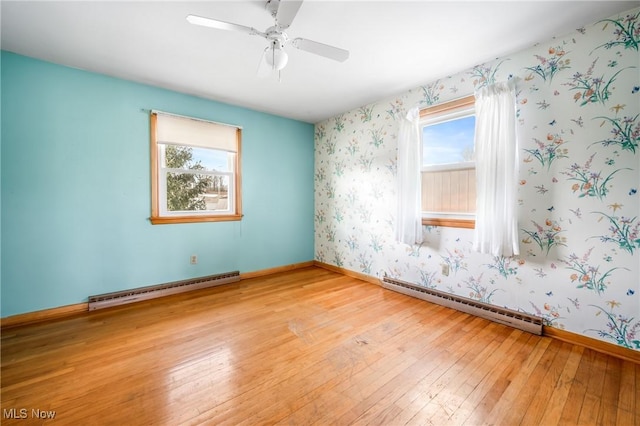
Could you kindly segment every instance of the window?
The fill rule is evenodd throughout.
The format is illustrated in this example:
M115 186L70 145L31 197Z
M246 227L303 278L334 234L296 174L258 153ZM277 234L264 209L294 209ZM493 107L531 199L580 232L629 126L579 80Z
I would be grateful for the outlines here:
M423 224L428 225L473 228L475 224L476 184L475 175L474 137L475 121L474 108L475 100L474 95L421 110L422 160L421 176Z
M224 221L240 220L242 216L241 211L240 177L240 151L241 129L237 127L203 120L152 111L151 116L152 213L150 220L154 224Z

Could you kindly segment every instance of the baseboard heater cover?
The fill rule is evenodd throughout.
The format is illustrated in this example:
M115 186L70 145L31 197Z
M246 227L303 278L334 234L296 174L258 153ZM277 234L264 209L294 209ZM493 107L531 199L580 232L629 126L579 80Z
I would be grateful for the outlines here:
M230 272L185 280L150 286L92 296L89 297L89 311L110 307L136 302L199 289L217 286L229 283L240 281L240 274L238 270Z
M385 276L381 282L382 287L430 302L444 306L506 325L538 335L542 335L543 329L543 322L542 318L531 315L481 302L475 300L420 286Z

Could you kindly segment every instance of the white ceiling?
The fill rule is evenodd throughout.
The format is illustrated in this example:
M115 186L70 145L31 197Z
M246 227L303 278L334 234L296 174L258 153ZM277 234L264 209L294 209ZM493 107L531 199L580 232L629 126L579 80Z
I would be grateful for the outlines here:
M470 1L342 1L308 0L303 3L288 33L291 38L301 37L350 50L350 57L344 64L289 47L289 62L278 83L277 78L261 79L256 76L257 67L267 41L261 37L191 25L184 19L189 13L253 27L261 31L274 24L262 1L198 1L194 2L110 1L11 1L1 0L1 49L56 63L157 86L312 123L419 86L501 56L522 50L601 19L637 7L640 2L604 1Z

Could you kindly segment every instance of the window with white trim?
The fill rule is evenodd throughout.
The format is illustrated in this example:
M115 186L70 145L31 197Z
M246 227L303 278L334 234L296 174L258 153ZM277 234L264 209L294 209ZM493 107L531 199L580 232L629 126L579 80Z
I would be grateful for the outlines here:
M475 224L476 184L475 177L474 134L475 127L474 95L426 108L421 110L422 164L421 176L423 223L427 225L473 228Z
M154 224L241 220L241 210L240 177L240 151L241 131L239 127L199 119L152 111L151 118L152 213L150 220Z

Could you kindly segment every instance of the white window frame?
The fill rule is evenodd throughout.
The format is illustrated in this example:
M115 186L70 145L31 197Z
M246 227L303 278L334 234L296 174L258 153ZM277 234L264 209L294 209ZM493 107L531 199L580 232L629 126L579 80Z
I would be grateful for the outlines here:
M151 111L151 161L152 183L152 213L150 219L152 224L161 224L226 221L241 220L240 169L240 151L241 131L240 127L156 111ZM167 177L168 173L173 173L216 176L223 176L229 179L227 191L227 210L176 211L167 211ZM229 171L197 170L165 167L164 155L165 147L169 145L180 147L194 147L227 152L229 159ZM223 129L223 140L217 144L226 149L217 149L205 146L198 140L199 134L194 138L195 142L180 143L180 140L173 140L169 141L159 140L157 122L159 114L181 119L188 124L193 120L193 125L197 128L195 133L200 132L210 124L215 133L215 126L230 126L236 130ZM177 136L171 138L189 140L190 134L181 135L185 132L177 132Z
M424 145L422 138L424 132L424 128L432 125L455 120L475 115L475 97L472 95L466 97L436 105L421 110L420 115L420 122L421 150ZM424 225L456 227L467 228L474 228L475 224L475 213L459 212L440 212L422 211L422 221ZM427 165L421 167L421 180L422 178L422 172L475 169L475 161L465 161L454 163Z
M233 171L229 172L172 168L164 167L164 149L168 144L157 144L159 163L159 207L161 216L179 216L190 215L201 216L212 215L228 215L233 213L233 207L235 204L235 172L234 167L235 160L231 161L230 167ZM229 181L227 192L227 210L206 210L184 211L171 211L167 210L167 175L171 173L216 176L220 176L227 177ZM173 146L184 147L189 147L189 145L176 145ZM236 154L231 154L234 158Z

